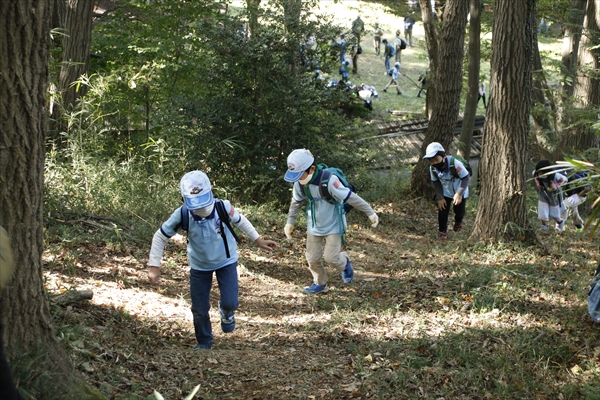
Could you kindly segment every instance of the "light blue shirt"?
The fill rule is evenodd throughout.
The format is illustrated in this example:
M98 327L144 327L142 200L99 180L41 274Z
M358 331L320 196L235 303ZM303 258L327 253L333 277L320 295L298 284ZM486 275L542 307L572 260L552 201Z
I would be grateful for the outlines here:
M442 171L437 170L434 166L430 168L430 179L434 182L439 180L442 184L444 197L453 198L455 193L457 192L461 185L461 180L469 175L469 173L465 166L458 160L454 158L454 163L458 178L453 175L450 169L450 162L451 156L446 156L446 168ZM463 194L464 199L468 198L469 194L469 190L467 186Z
M324 236L340 233L340 219L335 204L328 203L327 199L321 197L319 186L312 184L307 185L314 200L315 221L314 225L310 207L307 207L307 232L314 236ZM336 201L341 203L348 199L352 193L350 189L346 188L334 174L331 174L328 183L328 188L329 192ZM302 202L308 199L304 192L303 186L299 182L295 182L293 188L293 200L297 202ZM347 226L344 214L341 219L344 225L344 231ZM318 184L319 180L317 176L314 181Z
M233 263L238 260L237 248L237 244L235 239L227 226L223 224L226 235L230 256L227 258L224 242L220 231L219 222L219 218L215 207L210 215L206 218L200 218L188 212L189 221L187 251L188 255L188 263L191 268L202 271L212 271ZM176 209L169 219L161 226L161 231L165 236L169 238L175 235L182 228L181 207ZM231 205L229 201L223 199L223 204L229 216L232 223L238 223L241 219L240 214Z

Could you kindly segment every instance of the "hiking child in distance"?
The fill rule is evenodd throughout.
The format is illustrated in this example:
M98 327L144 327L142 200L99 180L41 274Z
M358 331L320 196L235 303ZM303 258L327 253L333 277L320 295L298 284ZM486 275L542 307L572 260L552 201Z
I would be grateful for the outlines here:
M538 194L538 218L542 223L540 230L544 232L549 231L548 222L552 219L556 221L555 231L560 234L564 230L565 221L560 215L567 210L563 200L563 195L561 186L566 184L568 180L566 176L558 172L554 172L552 168L553 164L548 160L541 160L536 165L532 173Z
M165 246L170 238L184 228L188 233L187 253L190 270L190 286L193 320L197 343L194 349L212 349L213 339L210 317L210 296L213 274L216 275L220 293L219 308L222 331L228 333L235 329L234 311L239 307L237 264L238 257L236 237L230 227L222 225L230 223L242 230L259 248L273 250L278 245L274 241L262 238L247 218L238 212L229 201L214 198L210 181L207 175L200 171L192 171L185 174L180 182L180 191L185 205L175 210L171 216L154 234L148 262L149 268L148 276L151 283L157 285L160 277L160 267Z
M453 229L456 233L462 229L462 225L466 210L466 202L469 195L469 191L468 187L470 180L470 174L467 168L461 161L450 155L447 155L442 145L437 142L432 142L427 146L425 155L423 158L428 160L430 165L430 178L434 188L437 201L438 215L439 239L443 240L448 238L447 228L450 208L452 204L454 212L454 224Z
M379 222L378 216L369 204L349 188L344 185L339 177L321 164L314 164L315 158L308 149L296 149L290 153L287 159L288 168L284 177L285 181L293 183L293 189L292 198L284 231L287 238L291 241L295 223L305 201L307 201L307 226L306 257L310 271L313 277L313 284L305 288L304 292L308 294L324 293L328 291L328 276L321 259L340 272L344 283L351 283L354 277L354 271L347 253L340 250L343 244L343 237L347 227L346 218L345 203L365 213L375 228Z

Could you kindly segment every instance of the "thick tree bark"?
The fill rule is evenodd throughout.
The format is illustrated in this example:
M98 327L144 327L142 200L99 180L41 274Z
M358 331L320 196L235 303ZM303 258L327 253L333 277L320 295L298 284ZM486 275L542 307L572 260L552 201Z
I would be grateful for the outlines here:
M480 46L481 24L481 0L471 0L470 9L469 32L468 57L468 87L460 141L458 152L465 160L469 161L472 136L477 107L477 103L480 71Z
M0 298L0 318L4 327L3 336L9 360L16 355L28 353L41 356L45 362L32 364L34 369L53 369L57 374L55 380L57 385L67 384L72 373L72 367L69 359L55 337L42 275L43 227L43 200L44 144L46 128L46 90L47 86L51 12L51 0L13 0L0 2L0 124L2 131L0 140L0 224L6 228L11 239L15 262L15 270L12 280Z
M527 178L526 169L530 106L532 86L533 44L536 38L535 11L536 0L497 0L495 3L492 48L490 86L494 89L489 101L484 132L484 144L479 166L480 186L480 195L475 225L471 238L481 241L495 241L501 239L533 242L537 237L528 222L526 196Z
M576 109L580 110L578 118L596 119L597 107L600 103L600 82L597 76L597 72L600 66L600 51L597 47L597 38L600 33L600 8L595 0L588 0L586 8L583 26L583 32L579 43L578 56L578 67L576 73L573 90L574 104ZM581 124L566 130L561 138L559 147L563 154L577 153L598 145L597 137L594 131L587 126L590 124Z
M426 146L433 141L440 142L447 150L453 139L460 108L460 97L462 88L463 60L465 32L469 3L463 0L447 0L438 33L435 31L430 0L420 0L423 20L430 59L430 74L431 80L427 82L427 98L431 103L431 113L428 130L421 151L421 158L424 154ZM427 196L433 192L429 174L429 165L427 161L421 159L415 167L411 177L410 189L413 193Z

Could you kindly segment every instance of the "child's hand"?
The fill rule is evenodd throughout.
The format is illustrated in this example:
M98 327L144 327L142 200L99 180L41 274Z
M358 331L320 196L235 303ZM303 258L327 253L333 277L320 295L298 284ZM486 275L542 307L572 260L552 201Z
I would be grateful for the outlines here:
M255 242L256 242L257 246L263 249L271 251L275 248L277 247L277 243L274 241L266 239L263 239L259 237Z
M446 207L446 203L445 199L440 199L442 200L438 200L438 209L440 210L444 210Z
M454 205L458 205L461 204L462 200L463 199L461 194L456 193L453 198L453 203Z
M158 285L160 276L161 275L160 268L155 266L150 266L149 269L148 273L148 277L150 281L151 284Z

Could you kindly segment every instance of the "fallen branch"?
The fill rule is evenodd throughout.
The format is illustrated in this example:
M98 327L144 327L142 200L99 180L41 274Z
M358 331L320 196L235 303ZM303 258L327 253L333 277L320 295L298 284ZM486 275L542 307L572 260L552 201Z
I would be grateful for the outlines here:
M93 291L89 290L78 291L76 290L70 290L62 294L50 297L50 300L58 304L64 304L83 301L87 300L91 300L93 296Z

